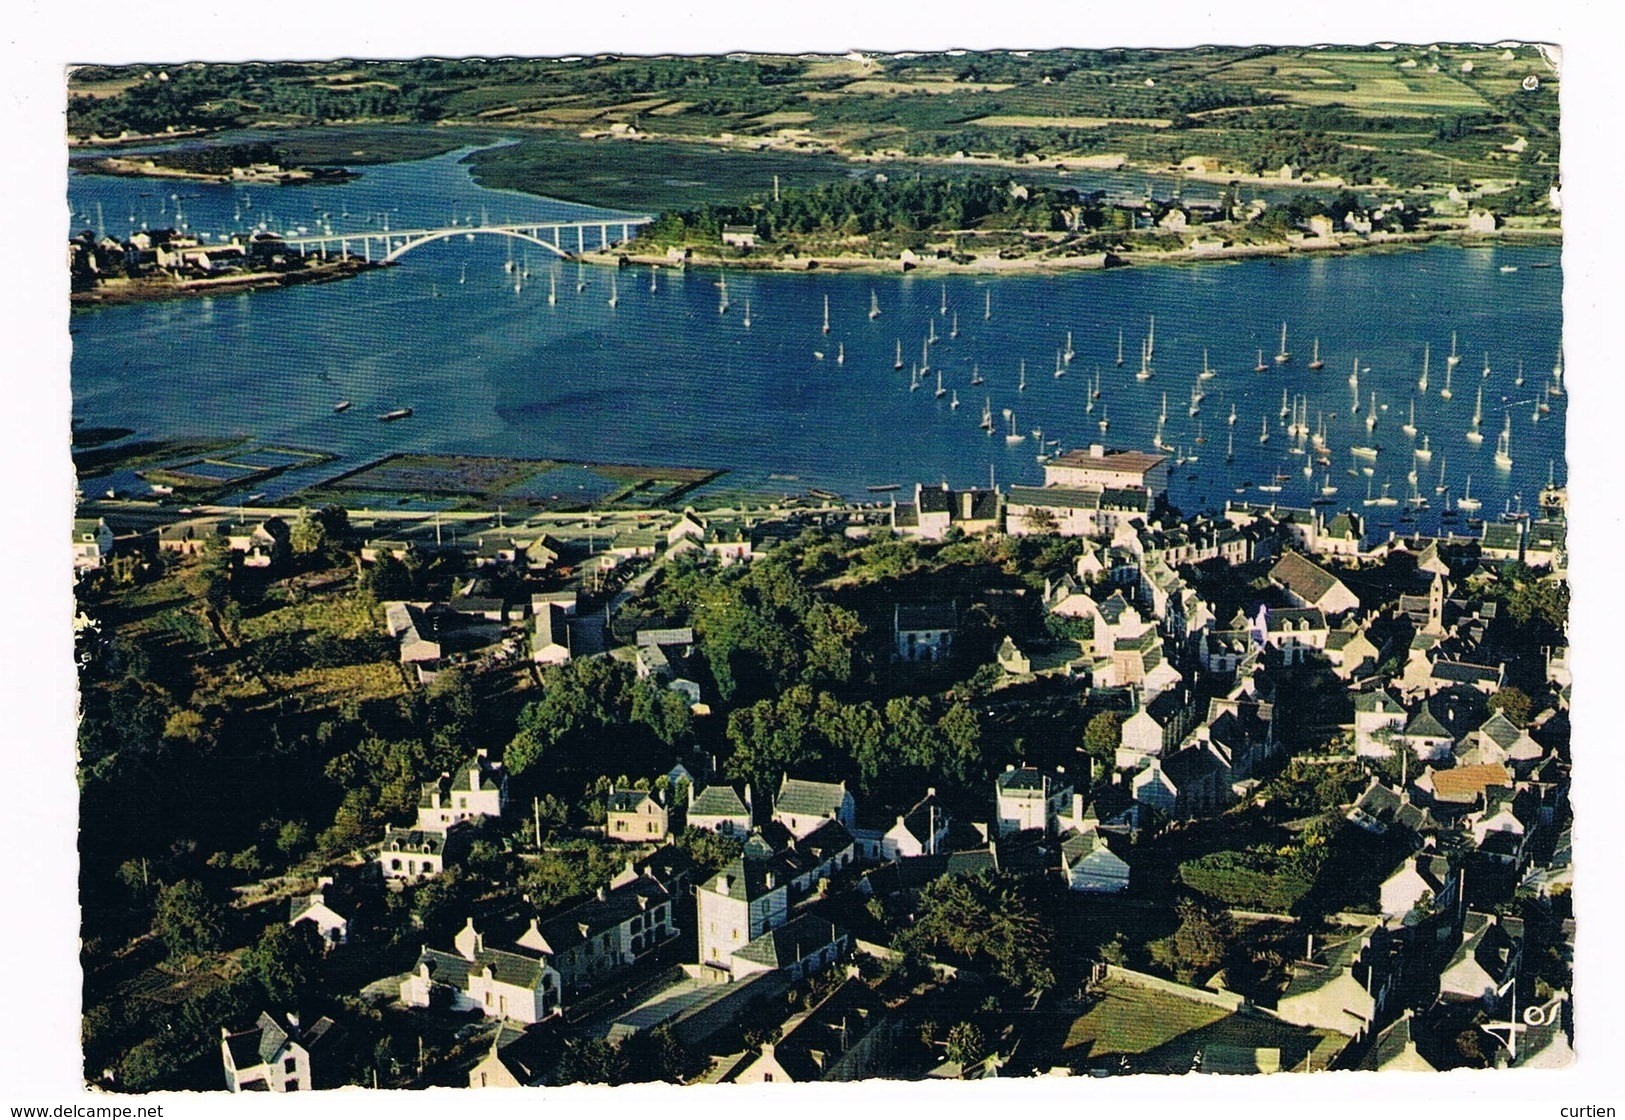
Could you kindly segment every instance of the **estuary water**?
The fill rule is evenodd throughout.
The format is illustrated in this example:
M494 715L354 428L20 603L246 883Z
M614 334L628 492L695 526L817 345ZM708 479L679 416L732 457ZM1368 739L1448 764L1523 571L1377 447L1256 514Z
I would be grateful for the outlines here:
M1428 530L1468 486L1488 518L1512 503L1532 507L1550 472L1562 484L1566 396L1547 393L1559 352L1562 277L1556 246L1457 247L1039 275L938 279L911 274L726 273L703 270L581 267L505 238L457 236L410 252L394 267L340 282L267 292L89 309L72 316L74 415L85 425L130 427L142 438L229 435L340 454L335 473L393 451L438 451L728 469L726 486L789 494L815 487L862 499L869 485L1041 483L1041 453L1093 444L1148 449L1159 434L1176 461L1171 496L1185 510L1219 508L1227 498L1359 509L1373 538L1396 526L1414 494L1418 529ZM290 233L617 216L615 212L478 187L460 162L464 153L366 169L358 181L328 186L231 186L76 174L69 181L72 228L98 227L121 238L143 225L222 233L259 227ZM1282 400L1327 448L1288 433ZM407 406L412 418L382 425L378 413ZM1504 429L1512 464L1498 467L1494 457ZM1386 486L1398 505L1365 505ZM1290 361L1276 363L1284 322ZM1477 409L1483 442L1466 438ZM1148 338L1150 377L1137 377ZM1308 369L1316 342L1323 369Z

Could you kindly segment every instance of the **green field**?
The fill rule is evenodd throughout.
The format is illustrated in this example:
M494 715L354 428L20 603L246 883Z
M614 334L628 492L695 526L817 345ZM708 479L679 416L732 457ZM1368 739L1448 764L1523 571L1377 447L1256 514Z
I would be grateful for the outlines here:
M738 200L770 190L775 173L784 187L807 186L853 172L846 157L931 158L965 154L1032 162L1117 154L1151 171L1205 155L1233 174L1255 174L1288 162L1311 177L1411 186L1553 175L1558 157L1558 75L1537 47L1418 46L1313 48L1209 47L1174 50L959 51L909 55L586 58L174 66L161 89L144 67L86 67L70 76L69 130L77 136L201 128L329 126L289 141L291 154L302 163L361 163L431 154L500 131L526 142L474 157L483 183L643 210ZM1520 136L1528 143L1520 154L1503 150Z

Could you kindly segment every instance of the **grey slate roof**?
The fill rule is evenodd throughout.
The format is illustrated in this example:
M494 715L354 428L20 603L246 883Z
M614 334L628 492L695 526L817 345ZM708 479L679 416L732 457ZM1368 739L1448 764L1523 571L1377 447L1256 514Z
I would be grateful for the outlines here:
M1309 603L1318 602L1338 581L1334 576L1299 553L1289 551L1284 554L1268 574L1270 578L1278 582Z
M835 816L840 810L846 791L843 783L829 783L786 778L782 782L775 800L775 811L797 815L820 816Z
M735 952L747 960L777 969L793 965L815 954L835 942L841 935L837 927L827 920L812 914L804 914L776 929L768 930Z

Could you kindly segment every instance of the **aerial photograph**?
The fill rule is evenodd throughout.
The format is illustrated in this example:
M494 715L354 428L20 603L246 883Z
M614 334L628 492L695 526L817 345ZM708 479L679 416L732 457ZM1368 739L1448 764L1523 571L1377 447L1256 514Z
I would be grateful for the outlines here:
M1511 41L368 58L77 62L64 72L71 374L78 911L83 1085L103 1093L357 1090L1557 1069L1576 1059L1560 48Z

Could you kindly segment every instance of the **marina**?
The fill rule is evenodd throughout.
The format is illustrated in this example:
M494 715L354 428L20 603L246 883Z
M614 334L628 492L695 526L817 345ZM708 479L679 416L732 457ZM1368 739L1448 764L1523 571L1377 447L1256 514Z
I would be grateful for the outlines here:
M1563 366L1558 339L1562 276L1549 247L1443 247L1336 259L1250 260L1196 268L932 279L669 269L658 283L628 283L508 239L455 237L415 250L394 267L336 284L168 303L99 308L75 316L75 410L96 425L129 427L148 439L241 433L334 451L346 465L403 449L687 464L730 470L731 484L785 490L769 477L784 474L857 500L874 478L945 479L951 484L1033 484L1042 472L1021 428L987 423L1018 404L1027 428L1047 433L1041 453L1098 443L1167 449L1179 462L1170 495L1184 509L1216 508L1247 487L1268 483L1280 504L1307 507L1324 490L1315 471L1357 458L1368 477L1404 479L1422 447L1450 458L1487 509L1499 511L1538 492L1548 459L1563 463ZM202 184L184 206L190 226L224 231L269 203L338 225L340 210L395 225L588 218L591 208L477 187L453 155L379 167L351 184L261 191ZM73 174L69 187L75 212L137 215L156 201L146 180ZM1472 393L1427 392L1432 347L1464 350L1486 355ZM1223 456L1195 457L1204 412L1257 434ZM1484 413L1503 412L1500 440L1475 442ZM1546 381L1517 385L1514 370L1553 362ZM1386 506L1371 507L1369 533L1399 527ZM1313 339L1310 361L1291 360L1292 336ZM353 423L408 409L414 423ZM984 408L956 409L962 388L984 396ZM1276 482L1281 453L1304 459ZM1189 407L1167 410L1164 394L1189 394ZM914 374L903 370L903 351L918 347ZM1328 371L1352 368L1348 390ZM1055 374L1027 378L1028 360ZM1140 362L1120 364L1135 344Z

